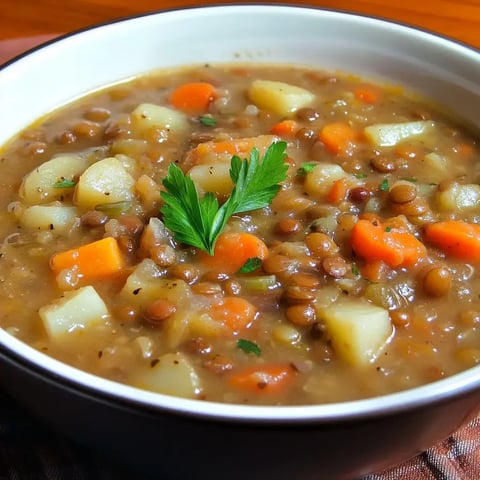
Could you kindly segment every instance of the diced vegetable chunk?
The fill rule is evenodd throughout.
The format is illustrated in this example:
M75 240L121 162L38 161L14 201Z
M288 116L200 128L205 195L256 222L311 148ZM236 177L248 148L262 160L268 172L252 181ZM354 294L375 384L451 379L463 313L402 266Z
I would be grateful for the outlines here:
M168 353L159 358L158 361L152 362L148 370L139 373L135 383L140 388L150 390L169 395L187 398L195 398L201 391L201 384L200 379L191 363L185 355L181 353Z
M216 194L225 195L230 193L233 187L233 183L230 174L230 165L223 163L218 163L209 165L205 164L201 165L197 165L191 168L188 173L196 185L198 187L204 192L211 192Z
M388 341L392 333L392 328L387 310L369 303L352 300L343 299L326 307L323 311L323 318L335 352L347 363L357 366L367 365L375 360L382 349Z
M75 204L86 209L93 208L98 205L115 203L119 202L132 200L135 181L131 175L126 170L121 161L113 157L109 157L96 162L84 171L80 178L75 191Z
M25 208L22 212L20 218L20 223L25 227L32 230L50 231L55 234L67 234L73 226L74 226L77 212L75 207L64 206L58 203L59 204L47 205L36 205Z
M104 323L109 315L107 307L102 299L92 286L86 286L77 290L69 292L65 292L63 296L51 304L40 308L38 312L49 337L58 339L65 335L77 330L85 329L98 324Z
M188 127L188 121L185 114L174 109L149 103L142 103L133 110L131 114L132 122L135 127L141 130L146 130L154 128L163 129L169 131L183 130Z
M259 79L252 82L248 91L248 96L257 106L271 111L282 116L288 116L294 113L295 111L308 105L314 100L315 95L309 91L300 87L277 81L263 80Z
M313 197L321 199L325 199L327 195L330 191L334 183L338 180L346 177L347 173L342 168L342 167L336 164L322 163L318 163L306 176L304 186L306 192Z
M89 281L90 279L106 277L122 270L124 265L124 260L116 239L112 237L107 237L100 240L89 243L73 249L55 254L51 259L50 264L51 268L55 275L64 270L68 270L75 268L77 274L81 279Z
M442 210L446 211L467 210L475 209L480 207L480 185L476 184L460 184L452 182L449 187L441 191L437 191L435 198L438 206Z
M84 156L74 155L62 155L45 162L33 170L24 178L20 188L20 196L25 203L31 205L49 203L60 199L70 192L73 192L77 177L87 168L88 164L87 160Z
M191 296L191 290L187 283L178 279L168 279L162 278L162 272L158 266L150 259L145 259L138 264L128 278L120 293L122 298L131 302L135 305L141 306L145 306L157 299L163 299L168 300L176 304L181 305L185 300Z
M389 124L376 124L365 127L364 133L369 142L378 147L394 146L405 140L413 138L424 134L434 127L434 123L431 121L414 121L412 122L408 122Z

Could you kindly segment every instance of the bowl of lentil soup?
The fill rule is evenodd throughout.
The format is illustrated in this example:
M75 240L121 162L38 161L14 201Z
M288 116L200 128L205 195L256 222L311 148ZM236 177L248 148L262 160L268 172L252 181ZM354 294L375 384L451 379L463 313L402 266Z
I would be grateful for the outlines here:
M177 10L128 19L66 36L4 66L0 72L3 112L0 123L2 170L0 276L2 384L25 405L57 429L148 473L161 472L170 478L244 476L275 478L352 478L393 465L420 452L448 435L479 410L479 246L478 127L480 64L479 52L427 33L375 19L308 8L247 5Z

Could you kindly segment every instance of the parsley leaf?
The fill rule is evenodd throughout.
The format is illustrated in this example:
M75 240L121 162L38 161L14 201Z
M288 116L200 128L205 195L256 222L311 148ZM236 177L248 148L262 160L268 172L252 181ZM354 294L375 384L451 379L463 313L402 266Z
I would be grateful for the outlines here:
M251 341L244 339L238 339L237 342L237 347L239 348L246 353L252 353L256 355L256 356L260 356L261 354L261 350L259 346L255 343Z
M56 182L53 186L53 188L71 188L75 187L76 183L75 181L61 178L62 179Z
M162 183L166 190L161 192L161 196L164 201L161 211L164 223L173 233L177 241L199 248L213 255L215 243L218 237L222 232L228 220L232 215L263 208L269 205L280 188L280 183L285 180L288 166L285 162L286 154L286 142L276 142L269 146L261 162L258 150L254 148L250 153L250 159L241 159L237 156L233 156L231 160L230 173L234 186L229 198L220 207L217 199L213 193L209 192L200 198L193 182L178 166L173 163L169 165L168 172Z
M356 263L352 263L351 270L352 274L357 277L358 276L360 275L360 272Z
M202 125L207 126L216 126L217 124L217 119L210 115L204 115L199 117L199 121Z
M312 171L318 164L319 163L313 162L303 162L301 166L297 171L297 175L305 176L306 175Z
M381 191L385 191L384 192L389 190L389 182L387 178L384 178L379 187Z
M262 262L261 258L255 257L251 257L253 258L248 258L244 264L238 271L238 273L248 273L252 272L256 270L261 266Z
M365 173L354 173L354 177L358 179L363 179L368 177L369 176Z

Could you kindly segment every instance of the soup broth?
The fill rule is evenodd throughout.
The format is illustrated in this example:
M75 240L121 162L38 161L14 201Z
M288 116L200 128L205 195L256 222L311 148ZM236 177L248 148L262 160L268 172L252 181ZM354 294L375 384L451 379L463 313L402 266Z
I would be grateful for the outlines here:
M479 150L477 137L434 107L398 88L381 85L347 75L290 66L205 65L149 75L100 91L49 115L22 132L0 151L2 170L0 194L0 293L1 327L38 350L81 369L115 381L166 394L219 402L281 405L330 403L382 395L429 383L471 367L480 361L480 222Z

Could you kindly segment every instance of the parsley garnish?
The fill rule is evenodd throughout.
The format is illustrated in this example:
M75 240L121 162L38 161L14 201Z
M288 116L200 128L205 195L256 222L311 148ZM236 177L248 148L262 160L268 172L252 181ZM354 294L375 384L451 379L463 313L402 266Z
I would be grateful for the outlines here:
M57 181L53 186L53 188L71 188L75 187L76 183L75 181L66 179L64 179Z
M243 339L238 339L237 342L237 347L241 349L244 352L248 354L248 353L252 353L256 355L256 356L260 356L261 354L261 350L259 346L255 343L249 340Z
M297 171L297 174L303 176L304 176L311 172L318 164L319 163L311 162L303 162L301 166Z
M230 173L234 186L229 198L220 206L217 199L213 193L208 192L200 199L193 181L178 166L173 163L169 165L168 172L162 183L166 190L160 193L164 202L161 211L165 225L172 231L177 241L199 248L213 255L215 243L218 237L222 232L228 220L232 215L259 209L268 206L280 188L280 183L285 180L288 166L285 162L286 155L285 151L287 144L282 141L274 143L269 147L261 162L257 148L252 149L249 160L233 156L231 160Z
M202 125L207 126L216 126L217 124L217 119L216 119L210 115L204 115L199 117L199 121Z
M256 270L261 266L262 262L261 258L255 257L251 257L253 258L248 258L244 264L238 271L240 273L248 273L252 272Z
M391 231L393 229L389 226L388 225L385 229L385 233L386 231L387 233Z
M367 178L368 175L365 173L356 173L355 172L354 177L358 179L362 179Z
M387 178L384 178L379 187L381 191L385 191L384 192L389 190L389 182Z

